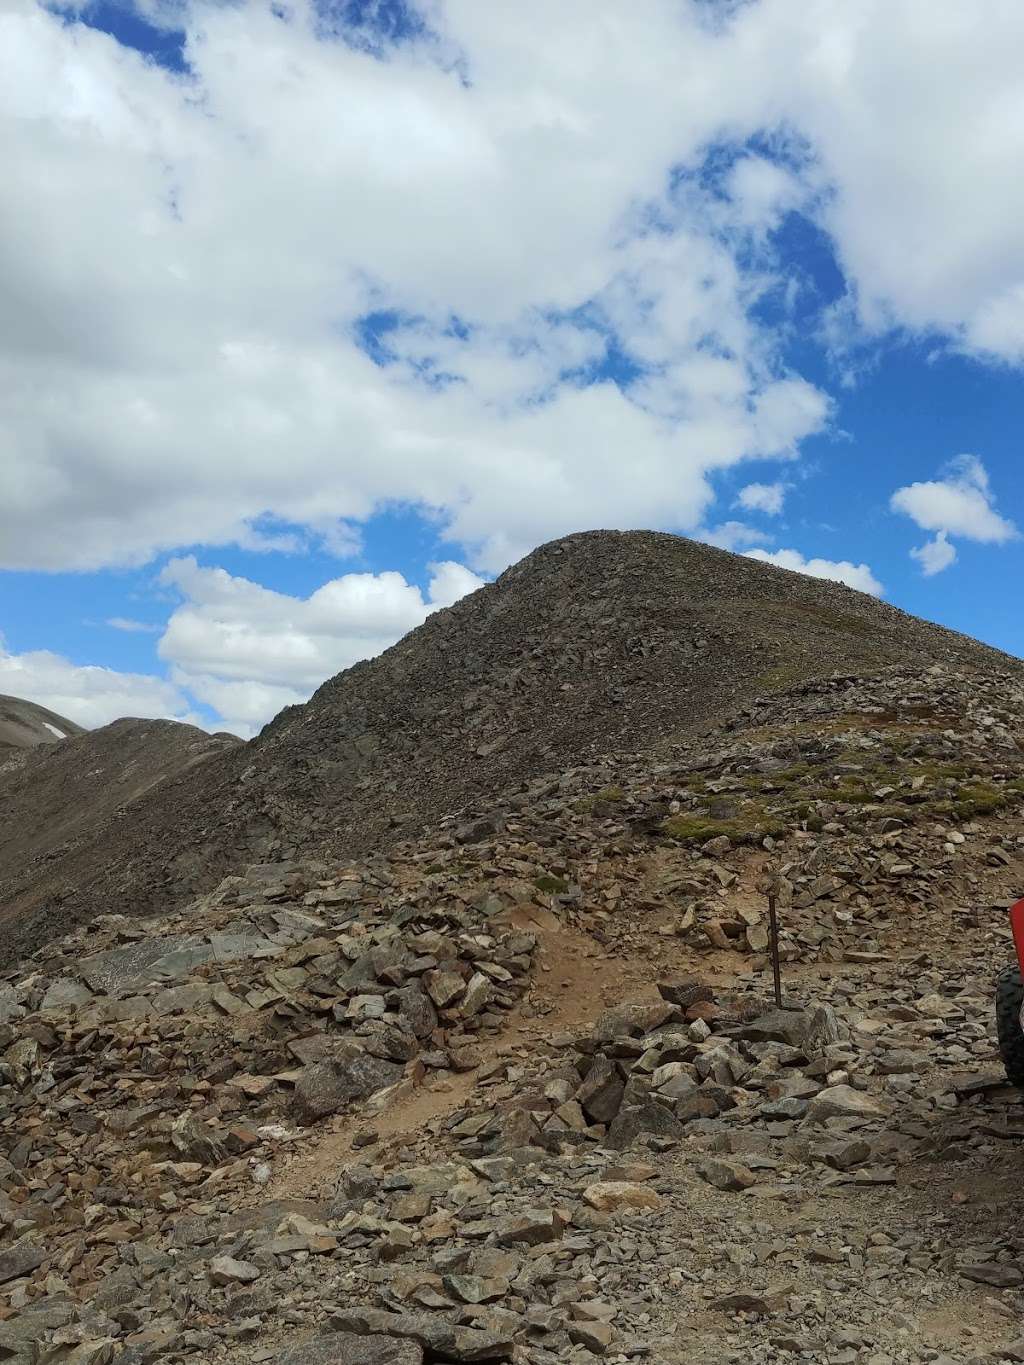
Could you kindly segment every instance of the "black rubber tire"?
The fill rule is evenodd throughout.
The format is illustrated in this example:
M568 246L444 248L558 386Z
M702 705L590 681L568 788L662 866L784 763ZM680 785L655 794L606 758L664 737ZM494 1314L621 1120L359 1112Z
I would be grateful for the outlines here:
M1009 1082L1024 1090L1024 1032L1021 1027L1020 1016L1021 1005L1024 1000L1024 983L1017 963L1004 968L998 977L995 998L996 1021L999 1049Z

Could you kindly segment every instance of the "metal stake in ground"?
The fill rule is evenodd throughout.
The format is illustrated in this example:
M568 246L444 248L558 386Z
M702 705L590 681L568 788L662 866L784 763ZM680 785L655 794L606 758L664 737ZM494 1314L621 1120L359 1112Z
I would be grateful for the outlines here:
M775 1001L778 1008L782 1008L781 978L778 933L778 926L775 891L769 891L768 895L770 950L773 970Z

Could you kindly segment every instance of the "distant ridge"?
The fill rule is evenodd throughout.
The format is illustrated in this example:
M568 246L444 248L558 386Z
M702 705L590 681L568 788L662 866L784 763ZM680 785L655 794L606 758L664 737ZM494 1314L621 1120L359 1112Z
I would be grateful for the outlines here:
M209 758L242 746L235 735L215 735L175 721L125 718L90 732L78 726L64 740L42 741L32 747L0 749L0 875L3 879L20 878L22 885L45 887L48 894L56 877L60 886L67 886L67 874L82 850L89 849L94 859L116 860L120 829L130 822L133 805L170 779L184 775ZM0 925L4 914L10 915L9 903L0 883ZM60 728L71 723L55 719L39 723ZM41 717L53 714L33 707Z
M33 702L12 696L0 695L0 762L8 750L32 748L38 745L55 743L68 737L85 733L84 727Z

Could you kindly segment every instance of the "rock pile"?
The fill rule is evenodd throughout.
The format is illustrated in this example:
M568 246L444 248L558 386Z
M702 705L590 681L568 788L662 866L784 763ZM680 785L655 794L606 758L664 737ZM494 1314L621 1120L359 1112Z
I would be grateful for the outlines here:
M311 1122L382 1092L383 1104L421 1083L425 1074L456 1072L474 1066L473 1041L495 1029L522 991L536 941L529 935L492 927L483 911L455 900L407 898L382 873L328 877L313 869L278 865L252 868L153 933L120 916L101 917L89 930L40 955L29 974L13 972L0 992L0 1141L5 1152L0 1187L10 1227L25 1234L2 1278L12 1280L45 1263L74 1287L93 1283L117 1265L121 1244L160 1234L182 1237L181 1204L214 1173L219 1197L265 1179L266 1159L289 1134L280 1121Z

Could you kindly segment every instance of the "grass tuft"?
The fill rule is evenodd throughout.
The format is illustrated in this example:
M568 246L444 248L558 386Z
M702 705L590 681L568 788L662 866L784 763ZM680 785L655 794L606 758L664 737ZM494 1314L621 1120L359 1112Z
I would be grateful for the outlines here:
M549 894L557 895L564 894L568 889L568 883L565 879L549 874L542 874L535 878L535 884L540 891Z
M662 825L662 830L670 837L686 844L703 843L726 834L734 843L745 843L758 842L766 836L779 837L785 832L785 826L776 818L769 815L760 808L741 810L734 817L723 818L695 815L679 815L668 817Z

